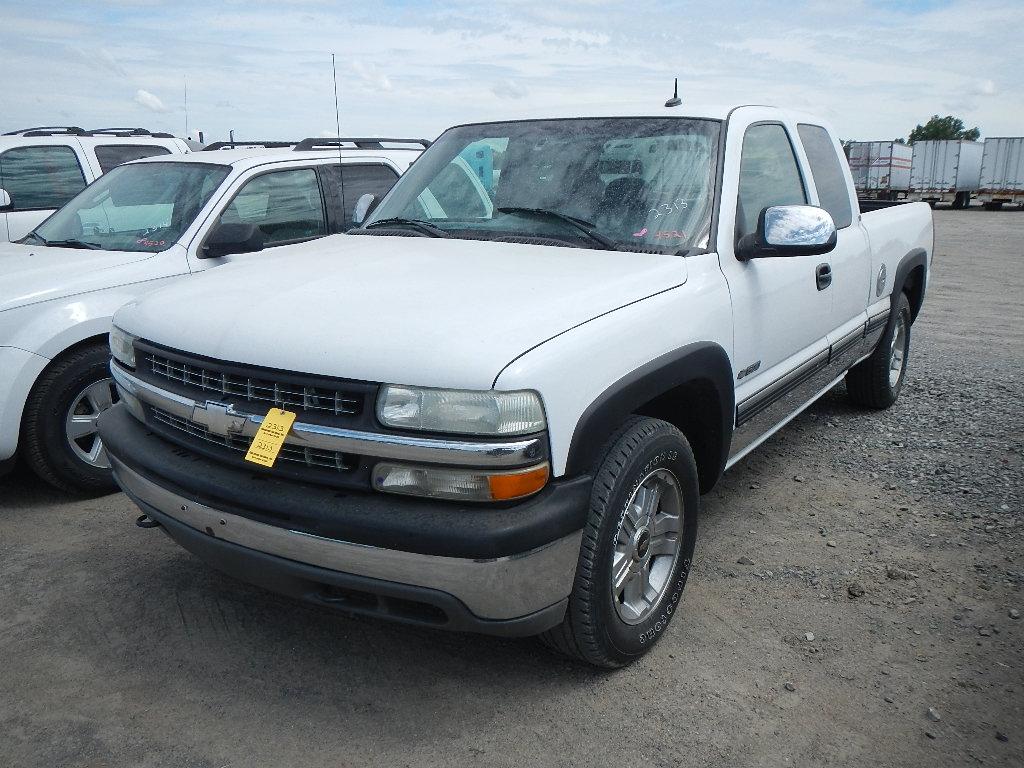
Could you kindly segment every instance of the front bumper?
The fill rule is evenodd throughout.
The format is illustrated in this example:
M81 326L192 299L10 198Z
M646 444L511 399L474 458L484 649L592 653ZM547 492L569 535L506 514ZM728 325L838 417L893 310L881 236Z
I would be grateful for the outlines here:
M251 473L218 465L157 437L119 405L102 414L100 427L118 482L127 494L178 543L219 569L247 581L324 606L442 628L508 635L533 635L561 622L574 578L589 493L589 477L553 485L522 504L494 509L425 500L401 499L374 493L337 494L334 490L265 477L257 483Z

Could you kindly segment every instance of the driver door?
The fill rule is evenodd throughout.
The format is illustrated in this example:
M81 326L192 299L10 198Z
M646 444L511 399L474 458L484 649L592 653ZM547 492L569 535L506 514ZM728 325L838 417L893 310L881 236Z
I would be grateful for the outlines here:
M789 129L779 121L750 123L743 131L738 163L738 182L733 215L727 219L723 206L722 226L732 223L732 232L720 232L720 261L730 289L734 324L733 362L736 379L737 426L731 450L734 458L789 415L790 394L823 362L827 363L832 293L817 288L816 267L824 259L818 255L740 260L735 257L737 240L755 230L762 209L775 205L807 204L810 200L797 148Z

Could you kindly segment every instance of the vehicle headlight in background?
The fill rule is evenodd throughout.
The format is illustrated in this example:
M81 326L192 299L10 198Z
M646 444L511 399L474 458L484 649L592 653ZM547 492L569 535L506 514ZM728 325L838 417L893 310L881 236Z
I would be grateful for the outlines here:
M125 332L116 326L112 326L109 336L109 344L113 358L123 365L130 368L134 369L136 364L135 358L134 345L135 337Z
M377 400L377 415L382 424L394 428L458 434L513 436L538 432L545 429L546 423L539 395L532 391L459 390L420 388L385 384Z
M381 461L374 467L372 478L374 489L383 492L432 498L469 501L506 501L524 498L541 490L547 482L550 470L547 462L519 470L495 472L472 469L461 469L422 465L407 465Z

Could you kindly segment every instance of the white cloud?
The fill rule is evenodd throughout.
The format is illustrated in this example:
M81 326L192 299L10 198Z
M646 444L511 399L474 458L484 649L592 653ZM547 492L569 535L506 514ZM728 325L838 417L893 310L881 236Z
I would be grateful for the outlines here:
M495 84L491 89L492 93L499 98L506 99L522 99L528 95L527 90L520 84L510 79L503 79Z
M359 80L366 86L372 89L387 92L392 90L392 84L388 76L379 70L375 65L358 60L352 62L351 68Z
M133 99L134 102L154 112L161 113L166 113L170 111L164 104L161 99L152 93L143 89L137 90Z
M996 87L994 82L990 79L985 79L978 82L976 86L976 93L983 95L994 95L996 92Z

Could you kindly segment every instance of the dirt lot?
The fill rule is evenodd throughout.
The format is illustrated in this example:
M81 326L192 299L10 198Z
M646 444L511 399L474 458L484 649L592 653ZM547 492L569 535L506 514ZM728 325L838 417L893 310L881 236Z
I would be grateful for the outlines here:
M933 766L1024 765L1024 617L1023 518L1024 212L939 211L935 278L913 338L910 376L898 405L884 415L851 410L840 387L737 467L704 501L696 564L673 628L651 654L631 669L602 673L557 658L535 643L414 630L309 609L220 576L155 532L134 527L135 508L122 496L69 502L21 471L0 482L0 761L11 766L109 766L490 765Z

